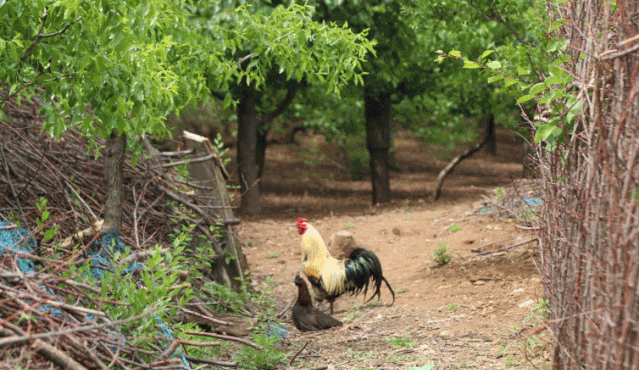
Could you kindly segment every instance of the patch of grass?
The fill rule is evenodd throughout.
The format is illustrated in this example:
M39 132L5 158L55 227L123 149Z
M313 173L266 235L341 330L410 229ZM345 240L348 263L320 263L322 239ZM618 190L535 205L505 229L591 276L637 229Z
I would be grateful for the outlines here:
M349 323L358 318L362 315L360 311L356 311L351 313L343 320L348 323Z
M393 349L394 348L414 348L415 345L411 337L394 337L392 338L384 338L383 340L390 343Z
M391 353L387 354L387 361L392 362L402 362L406 361L407 357L406 355L402 354L396 354Z
M343 225L347 228L354 228L356 227L356 223L346 223Z
M254 242L252 241L247 241L246 243L248 247L252 247L254 246Z
M458 304L454 303L452 303L444 308L445 311L450 311L454 310L459 309L460 306Z
M255 370L276 368L286 358L287 354L277 343L281 340L276 336L269 336L262 334L254 334L252 342L264 347L264 350L255 348L248 346L241 346L237 351L232 354L235 361L241 364L243 369L251 370Z
M466 362L462 360L458 365L453 365L454 367L459 368L469 368L477 366L473 363L466 363Z
M517 217L523 221L523 222L528 223L535 221L540 218L539 217L539 216L535 210L535 209L528 207L524 208L524 209L517 211Z
M533 307L533 311L536 311L543 315L546 315L550 313L550 311L548 307L549 299L539 298L539 303Z
M496 200L499 200L505 196L506 192L504 188L502 187L498 187L493 190L494 195Z
M411 220L411 217L409 216L405 216L404 215L403 220Z
M514 367L520 365L520 362L515 360L509 355L506 359L505 361L505 365L507 368L512 367Z
M417 367L410 367L409 370L433 370L435 369L435 365L433 364L427 363L429 364L424 364L423 366Z
M457 225L453 225L448 228L448 231L451 233L453 233L460 230L461 228L461 226Z
M279 257L280 256L276 253L268 253L270 254L265 254L264 258L271 259Z
M351 348L348 348L347 353L347 357L353 359L355 359L359 361L373 361L377 359L377 355L373 352L359 351L355 351Z
M390 244L394 243L393 242L393 239L391 238L390 238L386 241Z
M409 199L405 199L401 202L403 202L403 208L404 206L403 211L406 212L407 212L410 205L410 201Z
M403 285L399 285L397 289L396 288L396 293L401 293L409 291L409 288L408 287Z
M450 252L446 243L441 243L438 248L434 251L431 257L431 259L439 265L442 266L447 264L451 261L452 257L452 256Z

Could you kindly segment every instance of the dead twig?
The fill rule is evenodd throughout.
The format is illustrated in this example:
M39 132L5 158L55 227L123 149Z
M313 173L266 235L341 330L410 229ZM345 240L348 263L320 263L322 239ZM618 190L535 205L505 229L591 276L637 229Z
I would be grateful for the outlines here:
M482 249L496 244L500 244L506 241L508 241L526 236L531 235L532 234L522 234L524 235L519 235L501 240L487 244L481 246L475 249L471 249L471 252L478 253L482 252Z
M495 250L491 251L487 251L478 253L477 256L481 256L488 255L496 253L501 252L515 248L538 240L538 237L534 237L512 245Z
M262 347L256 344L241 338L225 335L213 333L201 332L187 331L186 334L198 336L203 336L237 342L245 345L250 346L259 350L262 350Z
M276 316L276 318L280 318L284 316L293 305L295 302L297 298L295 297L293 297L290 301Z
M299 355L308 345L310 342L311 341L307 341L302 348L298 351L296 353L289 362L288 366L291 366L294 361Z

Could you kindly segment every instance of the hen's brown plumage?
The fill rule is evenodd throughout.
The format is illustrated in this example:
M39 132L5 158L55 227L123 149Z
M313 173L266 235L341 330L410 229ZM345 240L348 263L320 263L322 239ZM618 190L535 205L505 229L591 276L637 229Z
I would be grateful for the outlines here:
M295 285L298 286L298 298L292 309L292 316L295 327L301 331L311 331L327 329L338 326L343 326L342 322L323 312L313 307L311 297L307 286L304 280L297 274L294 281Z

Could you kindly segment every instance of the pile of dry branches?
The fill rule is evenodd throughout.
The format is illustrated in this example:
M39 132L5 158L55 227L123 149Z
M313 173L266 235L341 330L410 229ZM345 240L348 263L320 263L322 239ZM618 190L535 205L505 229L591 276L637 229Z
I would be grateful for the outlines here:
M191 363L202 363L220 366L235 367L236 363L187 356L177 348L219 346L221 341L192 341L174 338L163 321L154 312L158 307L151 305L140 314L117 320L110 316L105 306L132 306L129 302L100 298L100 287L81 282L85 280L69 265L92 262L81 259L95 238L81 248L54 260L37 256L19 249L3 251L0 275L0 368L13 369L17 368L46 369L53 363L61 368L73 370L94 369L165 369L186 368ZM149 321L158 328L156 336L139 338L134 334L131 325L138 326ZM257 345L238 337L202 332L188 332L185 334L209 337L237 342L260 349ZM201 305L196 305L201 312L200 317L217 322ZM35 267L31 272L23 266L26 259ZM189 285L181 284L172 288L179 290ZM2 230L12 229L12 226L3 226ZM17 243L24 244L25 238Z
M126 307L130 302L99 299L100 287L79 282L84 280L70 266L92 261L83 252L103 236L99 228L105 196L102 163L91 153L87 142L77 130L69 129L57 140L42 131L42 118L37 115L38 99L34 98L35 104L18 104L13 100L8 101L4 110L7 120L0 120L0 219L3 223L0 232L8 232L19 224L33 236L15 241L20 245L30 242L32 247L0 251L0 368L50 369L52 363L66 369L173 369L185 366L182 362L213 364L219 366L236 366L231 362L177 356L179 346L219 346L220 342L191 342L164 335L159 328L157 337L140 339L130 333L122 332L121 328L136 321L155 320L154 307L148 307L143 314L121 320L110 318L105 305ZM177 185L174 166L167 162L176 156L156 156L147 159L140 157L134 168L129 157L125 162L124 175L124 220L120 239L133 250L129 258L144 262L147 249L156 245L171 246L173 232L186 224L193 225L209 238L209 246L217 251L224 248L225 239L209 231L220 219L215 210L205 208L206 201L184 186ZM216 330L221 324L230 335L211 333L186 333L192 335L203 335L258 348L260 347L237 336L246 335L247 320L232 321L238 318L231 315L228 321L221 320L200 302L191 302L189 309L184 308L176 319L196 322ZM37 265L36 271L26 271L20 265L27 259ZM196 162L187 151L178 154ZM0 91L0 99L4 99L7 93ZM104 143L97 138L98 147Z
M168 358L168 355L158 351L151 361L137 359L141 356L147 357L152 353L130 345L133 338L129 338L118 330L121 325L153 314L153 306L143 315L122 320L115 320L102 310L88 308L61 300L56 293L74 296L79 300L88 300L93 302L95 307L101 307L104 302L96 301L88 292L99 293L99 288L78 282L73 278L63 278L57 273L40 273L35 276L25 274L18 266L17 258L29 258L44 266L41 271L60 272L66 270L65 263L54 263L50 260L19 252L17 253L4 253L0 273L0 294L2 301L0 308L0 345L1 351L0 361L5 368L28 368L32 369L49 368L49 362L55 364L61 368L75 370L94 368L146 368L146 365L153 364L155 368L175 368L180 358ZM156 339L158 348L168 348L172 341L169 337ZM126 305L128 303L111 301L107 304ZM41 356L33 356L34 352Z
M21 222L22 226L30 230L40 226L39 230L59 227L59 235L72 235L98 221L103 213L105 194L102 163L91 153L87 142L77 130L67 130L58 141L42 131L42 118L36 114L37 104L19 105L14 101L9 101L5 113L9 119L0 121L0 217L11 218ZM169 219L181 216L178 209L171 206L165 191L160 189L164 175L168 172L152 161L140 159L134 168L129 157L125 162L124 176L125 190L124 221L122 234L127 244L137 247L149 243L162 243L167 241ZM46 209L51 215L43 225L35 225L41 211L36 206L41 197L47 199ZM104 145L103 139L96 138L97 146ZM125 239L135 235L139 238Z
M551 330L555 341L553 360L556 367L566 369L639 369L639 222L639 1L617 1L589 0L553 4L555 18L567 21L557 36L569 40L568 53L570 62L564 67L575 77L569 93L577 97L581 107L581 113L567 134L567 142L554 151L547 151L539 146L540 169L544 186L544 210L541 217L541 236L543 243L543 277L549 302Z

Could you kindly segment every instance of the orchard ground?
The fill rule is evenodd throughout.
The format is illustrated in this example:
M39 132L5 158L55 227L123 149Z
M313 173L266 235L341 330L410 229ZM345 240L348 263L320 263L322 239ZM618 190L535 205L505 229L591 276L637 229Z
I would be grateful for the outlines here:
M507 187L522 174L521 138L499 131L496 155L482 151L462 162L445 181L442 197L436 203L429 200L438 173L460 149L445 151L400 135L395 138L395 160L401 171L391 172L392 204L381 207L370 207L370 180L351 181L340 163L338 150L318 137L306 135L296 144L273 144L267 150L267 166L262 186L264 212L258 217L244 218L240 232L256 287L269 276L274 280L274 295L283 307L297 295L292 279L300 269L300 238L295 227L296 217L305 217L317 228L327 243L333 233L343 230L351 232L359 245L373 250L381 260L385 276L395 290L396 300L392 307L390 291L383 285L381 300L364 304L363 296L341 296L335 303L335 316L344 322L344 328L312 333L300 333L292 325L289 312L285 317L289 350L295 354L308 344L288 368L295 369L331 365L341 369L455 369L464 368L487 369L528 369L548 367L548 336L540 319L540 298L543 292L538 269L538 248L535 242L492 254L480 255L472 250L493 251L531 239L534 235L522 228L511 218L499 217L483 212L482 197L492 197L496 187ZM445 244L453 257L450 263L440 266L432 260L433 251Z

